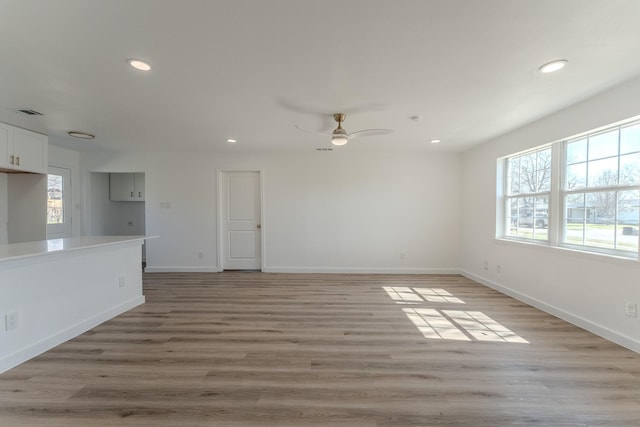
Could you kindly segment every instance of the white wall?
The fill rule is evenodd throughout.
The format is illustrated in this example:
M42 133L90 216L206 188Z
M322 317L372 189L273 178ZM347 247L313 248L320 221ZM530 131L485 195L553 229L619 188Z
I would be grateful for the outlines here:
M640 320L625 316L625 301L640 303L640 264L636 261L612 259L608 257L524 244L506 243L495 239L496 207L496 164L499 157L561 139L628 118L640 115L640 82L639 78L468 151L463 155L462 166L463 209L462 224L462 255L461 266L467 276L530 303L635 350L640 351ZM484 270L483 261L489 261L489 270ZM497 265L501 265L502 273L497 273Z
M91 173L89 176L90 181L89 185L91 189L91 208L92 215L88 219L88 234L95 235L145 235L145 202L131 201L122 202L110 200L109 185L109 173Z
M110 235L109 230L108 219L111 215L111 204L109 200L109 173L90 173L85 178L85 187L89 189L90 199L88 202L90 206L88 210L91 214L85 218L83 229L87 235Z
M6 176L8 180L7 205L7 229L8 243L19 243L46 239L47 188L47 176L43 174L17 173L11 173Z
M109 218L107 234L112 235L145 235L145 203L140 201L128 202L121 202L113 201L109 203L113 206L113 215Z
M148 271L217 271L217 170L259 170L263 172L264 215L263 234L265 241L264 267L266 271L425 272L456 272L459 265L460 239L460 159L458 154L364 153L338 151L330 153L251 155L218 155L203 153L81 153L82 178L87 182L91 172L119 172L144 171L146 176L146 234L161 236L146 242ZM91 187L85 184L84 193L86 211L84 229L91 230ZM203 253L203 259L198 258L199 251Z

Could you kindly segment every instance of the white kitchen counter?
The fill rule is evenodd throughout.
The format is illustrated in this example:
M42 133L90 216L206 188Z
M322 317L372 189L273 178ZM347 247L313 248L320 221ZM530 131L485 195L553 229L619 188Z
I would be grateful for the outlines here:
M145 299L142 293L142 246L146 236L87 236L74 238L59 239L4 245L0 245L0 373L44 352L116 316L144 303Z
M144 241L146 236L81 236L83 237L66 238L0 245L0 267L2 262L53 254L55 253L68 252L112 245L118 245L128 242Z

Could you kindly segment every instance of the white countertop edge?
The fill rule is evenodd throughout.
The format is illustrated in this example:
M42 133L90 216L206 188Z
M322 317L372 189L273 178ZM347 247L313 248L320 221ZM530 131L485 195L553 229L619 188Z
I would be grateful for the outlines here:
M78 237L45 240L39 241L0 245L0 262L12 261L42 256L78 251L86 249L118 245L140 241L140 242L158 236L82 236Z

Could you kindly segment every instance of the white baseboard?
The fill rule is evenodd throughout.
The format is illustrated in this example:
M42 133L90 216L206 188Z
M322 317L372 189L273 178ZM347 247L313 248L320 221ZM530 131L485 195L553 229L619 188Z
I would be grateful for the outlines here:
M195 272L220 272L221 270L217 267L182 267L178 266L166 267L150 267L146 266L144 270L145 273L172 273Z
M265 267L262 271L272 273L317 273L340 274L460 274L460 270L452 268L366 268L368 267L360 268L328 267Z
M264 267L261 271L271 273L316 273L339 274L461 274L459 269L453 268L354 268L332 267ZM187 267L171 266L169 267L145 267L145 273L174 273L197 272L221 272L222 270L218 267Z
M632 338L595 323L589 320L561 309L555 306L512 289L467 271L461 271L462 275L481 284L541 310L593 333L599 336L631 350L640 354L640 342Z
M9 355L0 360L0 373L2 373L67 341L93 328L98 325L145 302L145 296L139 296L118 305L95 316L91 317L53 335Z

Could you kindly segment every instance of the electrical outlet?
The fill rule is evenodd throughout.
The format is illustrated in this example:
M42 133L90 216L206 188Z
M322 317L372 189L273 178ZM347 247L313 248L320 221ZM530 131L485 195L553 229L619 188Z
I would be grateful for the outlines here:
M483 266L484 264L484 270L488 270L489 269L489 265L488 261L485 260Z
M625 302L625 309L626 315L633 318L637 317L637 304L632 302Z
M496 265L496 270L498 274L501 274L502 273L502 269L501 265Z
M133 221L128 221L128 226L131 227L134 225Z
M125 277L123 276L119 276L118 281L119 287L122 288L125 286Z
M198 258L198 259L202 260L204 256L203 257L203 252L198 252L197 256Z
M16 312L12 312L5 315L5 327L6 331L17 329L18 325L18 313Z

